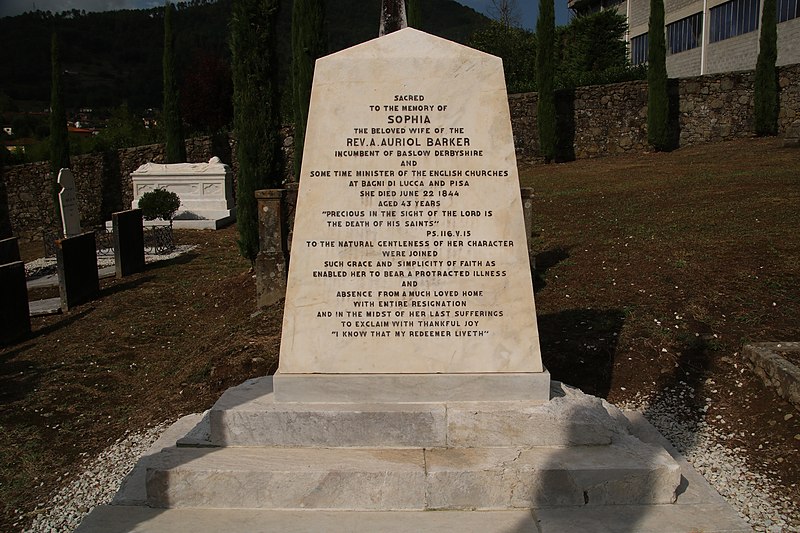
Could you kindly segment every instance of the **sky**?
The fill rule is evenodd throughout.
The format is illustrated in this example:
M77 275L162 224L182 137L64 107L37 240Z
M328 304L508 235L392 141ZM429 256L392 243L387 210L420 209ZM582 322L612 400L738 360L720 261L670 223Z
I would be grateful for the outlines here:
M56 12L75 9L90 11L148 8L163 5L163 0L0 0L0 17L20 14L27 11L39 10ZM533 30L535 26L538 9L538 0L516 0L520 9L521 21L523 27ZM462 4L491 16L491 10L492 0L457 0ZM555 0L556 6L556 24L560 25L568 23L567 0Z

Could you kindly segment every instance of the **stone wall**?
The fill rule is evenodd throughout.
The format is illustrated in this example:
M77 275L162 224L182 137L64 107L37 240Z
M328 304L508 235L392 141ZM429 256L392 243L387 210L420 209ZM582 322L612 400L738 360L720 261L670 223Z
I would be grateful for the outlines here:
M163 162L165 157L165 145L157 144L102 154L90 154L72 157L71 166L76 183L82 228L90 229L100 225L111 218L111 213L130 208L132 200L131 172L146 162ZM48 161L7 167L3 174L11 224L14 235L28 239L40 238L43 233L57 231L61 223L57 219L54 201L53 180L50 175ZM206 162L211 156L211 138L187 139L187 157L190 162Z
M563 159L599 157L624 152L641 152L647 150L647 84L644 80L601 86L590 86L557 93L559 144ZM753 71L746 71L670 80L679 146L684 146L723 141L752 136L753 112ZM509 96L517 155L523 162L538 162L538 133L536 125L536 93ZM800 118L800 64L778 67L780 92L779 135L784 134L792 123Z
M627 152L647 151L647 84L643 80L603 86L590 86L557 93L559 149L561 159L588 158ZM752 136L753 110L753 71L747 71L670 80L679 146L686 146ZM84 228L89 228L109 219L112 212L130 208L132 200L130 173L144 163L165 161L164 145L150 145L104 154L92 154L72 158ZM13 234L25 238L36 238L46 228L57 228L47 162L7 167L4 171L5 188ZM508 96L518 159L527 163L539 163L535 92ZM800 119L800 64L779 67L780 102L779 131L782 135L794 121ZM235 177L238 173L238 163L235 156L235 139L205 137L187 140L187 154L189 162L205 162L214 155L232 166ZM284 160L284 181L292 181L293 133L291 126L284 126L281 131Z
M166 158L165 144L153 144L101 154L90 154L72 157L72 169L75 177L83 229L90 229L110 220L113 212L130 209L133 201L133 188L130 174L143 164L150 162L164 163ZM13 235L27 239L38 239L43 233L57 231L61 222L56 219L54 200L48 162L41 162L7 167L3 173L9 216ZM234 173L233 191L235 196L238 165L235 155L235 139L231 137L200 137L186 140L187 162L197 163L206 162L213 156L232 166ZM292 181L293 126L283 126L281 131L285 181Z

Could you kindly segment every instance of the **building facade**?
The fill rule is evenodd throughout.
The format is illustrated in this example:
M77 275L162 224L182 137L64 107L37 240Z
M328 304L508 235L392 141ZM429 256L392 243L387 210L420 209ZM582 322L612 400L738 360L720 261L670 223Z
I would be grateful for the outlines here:
M669 77L683 77L754 69L759 50L759 34L763 0L664 0L665 12L665 32L667 48L667 69ZM626 38L629 44L629 52L632 64L637 65L647 62L648 40L649 0L569 0L569 8L578 15L590 13L603 9L614 9L627 18L629 29ZM777 66L800 63L800 0L777 0L777 33L778 47Z

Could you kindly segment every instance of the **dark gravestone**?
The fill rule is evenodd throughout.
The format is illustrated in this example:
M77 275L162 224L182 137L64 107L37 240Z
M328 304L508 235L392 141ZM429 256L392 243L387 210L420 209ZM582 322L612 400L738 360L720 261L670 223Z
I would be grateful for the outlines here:
M56 251L61 303L63 311L69 311L72 307L91 300L99 293L99 280L94 232L88 232L77 236L61 239L56 242Z
M18 240L16 237L12 237L0 240L0 264L4 265L5 264L20 261L20 257L18 244Z
M3 296L0 305L0 344L10 343L31 332L27 287L25 275L24 262L16 261L0 265L0 292Z
M116 277L120 278L143 271L145 266L144 239L142 213L140 209L112 213L112 221L114 237L114 242Z

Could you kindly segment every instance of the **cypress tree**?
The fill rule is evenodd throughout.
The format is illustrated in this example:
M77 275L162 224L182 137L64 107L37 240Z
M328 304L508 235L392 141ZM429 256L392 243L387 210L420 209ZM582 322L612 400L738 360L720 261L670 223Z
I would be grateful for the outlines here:
M670 149L669 124L669 107L666 62L666 48L664 26L664 5L663 0L650 0L650 12L648 36L649 45L648 54L648 142L657 150L662 151Z
M323 0L295 0L293 4L292 21L292 37L293 105L295 129L294 160L294 172L295 180L299 181L300 175L309 107L315 60L326 53L326 44L324 26L324 17L325 9Z
M55 213L55 225L60 227L61 214L58 199L60 189L57 180L60 169L70 167L70 158L68 132L65 108L63 98L62 73L58 36L54 30L51 41L51 92L50 115L50 160L51 182Z
M277 85L274 75L277 70L274 37L279 0L234 0L232 9L231 35L232 70L234 89L234 128L237 141L237 155L239 166L237 196L237 222L239 234L238 242L241 255L254 262L259 249L257 204L254 194L256 190L280 187L281 179Z
M777 56L776 0L764 0L759 43L760 47L756 65L754 95L755 133L761 136L777 134L778 118L778 89L776 64Z
M422 29L422 18L420 0L407 0L407 21L408 27L412 27L416 29Z
M173 13L175 8L168 0L165 4L164 23L164 48L162 65L163 71L163 119L166 141L166 163L180 163L186 161L186 152L179 106L179 96L174 63L174 38L172 26Z
M5 239L13 236L11 226L10 215L8 205L8 200L5 182L3 175L3 171L6 151L4 147L0 147L0 239Z
M554 0L539 0L539 14L537 22L537 37L538 43L536 61L537 72L536 72L538 96L537 109L537 120L541 153L547 162L553 161L556 154L556 116L554 86L554 51L555 29Z

